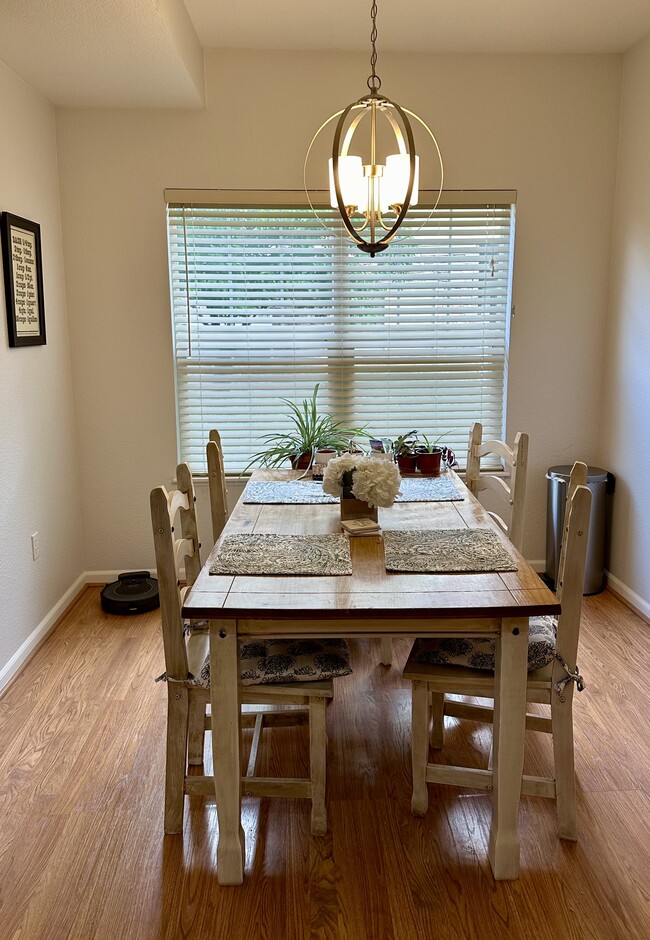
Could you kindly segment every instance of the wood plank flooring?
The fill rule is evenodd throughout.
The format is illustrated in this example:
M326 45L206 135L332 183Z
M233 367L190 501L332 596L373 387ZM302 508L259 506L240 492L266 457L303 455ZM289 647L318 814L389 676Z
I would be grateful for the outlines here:
M352 642L354 675L339 681L329 715L328 797L330 832L323 838L310 838L308 805L302 801L244 799L244 826L247 838L246 882L241 888L220 888L215 875L216 815L214 805L202 798L187 798L184 835L163 836L163 780L166 689L152 680L163 668L158 612L126 619L102 613L96 588L88 589L0 700L0 934L4 940L219 938L278 940L329 938L405 940L412 938L596 938L650 938L650 627L609 593L585 599L580 662L588 687L575 704L579 842L571 845L557 840L554 803L541 799L524 799L521 812L522 874L516 883L494 883L487 860L490 795L430 786L430 810L425 820L411 817L409 741L410 691L399 675L410 644L405 640L395 644L396 667L381 667L377 640ZM307 736L304 728L273 728L262 741L260 773L300 776L306 772ZM446 748L439 760L485 766L489 747L488 726L447 719ZM532 732L527 739L526 770L541 775L551 768L550 739Z

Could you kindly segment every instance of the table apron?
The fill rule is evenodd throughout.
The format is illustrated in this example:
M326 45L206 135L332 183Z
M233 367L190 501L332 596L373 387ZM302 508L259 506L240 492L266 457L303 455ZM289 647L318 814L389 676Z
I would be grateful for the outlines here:
M372 637L390 636L425 637L447 636L459 634L468 637L499 636L501 629L501 618L411 618L404 616L394 619L387 618L377 619L370 617L358 618L354 617L310 620L288 619L264 619L240 618L236 619L238 636L289 637L303 638L314 637L353 637L357 636ZM220 618L213 618L218 630ZM235 619L223 617L230 623Z

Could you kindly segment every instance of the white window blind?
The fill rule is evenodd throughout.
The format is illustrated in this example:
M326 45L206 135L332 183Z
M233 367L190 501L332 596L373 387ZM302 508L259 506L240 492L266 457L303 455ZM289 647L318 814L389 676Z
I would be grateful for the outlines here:
M205 471L205 445L210 427L218 427L223 440L227 472L241 472L262 445L262 436L289 429L283 397L301 401L320 383L319 406L352 426L366 425L375 437L393 437L414 429L435 436L442 434L463 460L471 422L481 420L488 438L503 437L512 265L514 206L488 205L439 207L428 222L428 209L411 211L403 227L411 237L398 236L387 251L371 259L337 231L326 230L307 208L169 205L168 230L180 456L197 472Z

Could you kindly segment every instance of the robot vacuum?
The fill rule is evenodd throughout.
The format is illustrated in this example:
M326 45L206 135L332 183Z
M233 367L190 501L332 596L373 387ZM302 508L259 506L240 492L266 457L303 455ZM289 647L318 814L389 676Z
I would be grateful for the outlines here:
M110 613L125 615L141 613L155 609L159 607L159 592L157 579L151 577L149 571L121 573L117 580L106 585L102 590L100 594L102 610Z

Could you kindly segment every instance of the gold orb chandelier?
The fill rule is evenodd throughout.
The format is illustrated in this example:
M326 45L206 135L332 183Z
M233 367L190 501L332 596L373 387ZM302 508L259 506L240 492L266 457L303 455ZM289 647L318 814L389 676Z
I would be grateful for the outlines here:
M433 143L440 167L440 183L430 216L437 206L442 192L444 171L440 150L433 132L419 116L379 93L382 81L376 73L377 1L373 0L371 8L371 73L367 80L369 93L329 117L314 134L306 154L304 166L304 187L312 210L319 216L312 202L307 184L307 166L312 149L321 132L333 121L338 118L334 134L329 169L330 206L338 211L348 234L360 250L374 256L388 247L406 217L408 210L418 204L419 176L419 158L416 149L410 117L423 127ZM381 161L378 151L378 124L385 121L398 153L390 153ZM369 139L365 148L367 162L359 155L350 152L363 122L369 131Z

